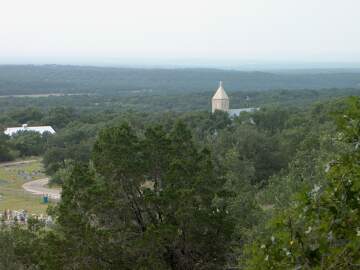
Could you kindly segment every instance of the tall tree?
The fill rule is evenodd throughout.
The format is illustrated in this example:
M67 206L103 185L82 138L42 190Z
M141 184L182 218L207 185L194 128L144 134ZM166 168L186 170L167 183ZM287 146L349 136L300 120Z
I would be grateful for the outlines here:
M76 261L88 269L85 261L79 259L89 256L86 261L110 269L126 268L133 269L222 269L225 263L227 250L233 226L227 212L223 189L224 179L217 178L214 171L209 150L198 150L192 139L191 133L183 123L179 122L170 133L166 133L161 126L155 126L146 130L143 135L137 135L127 123L117 127L107 128L101 132L95 144L93 155L94 170L86 166L76 166L71 177L65 181L62 201L59 208L59 220L73 248L77 247L73 255L78 254Z
M9 161L13 159L13 157L11 154L11 148L9 142L9 137L5 135L0 131L0 162L7 161Z

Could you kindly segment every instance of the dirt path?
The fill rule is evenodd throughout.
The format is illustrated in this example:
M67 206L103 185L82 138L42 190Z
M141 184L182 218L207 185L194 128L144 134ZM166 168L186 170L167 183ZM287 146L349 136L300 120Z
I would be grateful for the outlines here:
M39 161L40 160L35 160L36 159L32 160L28 160L22 161L12 162L0 163L0 167L7 167L20 165L27 164Z
M28 182L22 185L24 186L21 187L27 191L36 195L49 195L49 198L56 200L60 200L61 194L61 189L54 189L45 187L48 183L49 182L49 178L43 178L45 179L40 179Z
M46 187L49 181L49 178L42 178L44 179L40 179L24 183L22 186L23 189L33 194L41 196L46 194L50 196L48 197L55 200L60 200L61 196L61 189L57 189L51 188ZM12 162L0 163L0 168L3 167L8 167L15 166L32 163L40 161L38 159L34 159L32 160L16 161Z

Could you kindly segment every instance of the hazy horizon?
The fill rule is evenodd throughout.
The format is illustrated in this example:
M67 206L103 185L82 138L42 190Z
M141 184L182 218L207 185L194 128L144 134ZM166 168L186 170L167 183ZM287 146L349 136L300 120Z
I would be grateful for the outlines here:
M144 61L136 59L123 61L125 60L112 61L100 60L63 60L42 61L38 59L31 61L16 60L5 62L0 62L0 66L15 65L24 66L28 65L41 66L51 65L68 66L73 66L113 68L155 69L208 69L233 70L251 72L262 71L266 72L277 71L315 71L319 70L330 71L360 71L360 63L356 62L353 63L349 62L312 62L277 62L255 61L251 62L239 61L229 61L223 60L215 61L200 59L202 60L186 59L162 60L156 59Z
M357 13L360 8L360 2L355 0L334 1L318 0L304 0L300 2L284 0L238 0L212 1L198 0L168 1L162 0L146 1L138 0L122 2L111 0L46 1L42 0L28 1L15 0L3 2L0 14L0 22L3 27L0 30L0 64L57 64L115 66L142 66L209 67L245 69L292 68L360 68L360 17Z

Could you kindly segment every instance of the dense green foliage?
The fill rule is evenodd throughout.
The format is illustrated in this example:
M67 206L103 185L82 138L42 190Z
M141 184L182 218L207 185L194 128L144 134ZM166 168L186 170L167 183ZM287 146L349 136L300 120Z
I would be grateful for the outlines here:
M0 161L10 161L16 158L34 156L38 156L44 154L48 141L51 136L52 135L48 133L44 133L43 136L36 132L30 131L22 131L13 135L11 138L3 133L0 136Z
M31 131L23 131L15 134L12 138L11 142L14 148L18 151L20 156L22 157L27 156L38 156L44 153L45 147L46 141L47 143L47 138L52 135L48 134L40 135L39 133Z
M9 138L2 133L1 135L0 133L0 160L1 162L6 161L12 160L13 158L12 153L11 155L11 150L9 142Z
M359 178L360 174L359 160L360 120L360 99L351 99L347 109L338 116L338 135L337 139L350 145L350 149L343 154L339 158L328 163L327 182L315 184L312 189L300 193L296 196L292 206L280 213L269 222L269 226L265 231L262 239L253 244L251 258L248 263L248 269L358 269L360 261L360 216L359 212L360 206L359 196L360 192Z
M42 155L45 169L55 183L63 186L62 200L56 207L48 210L55 220L54 226L47 227L33 219L27 226L6 227L0 228L0 240L7 248L0 244L0 269L225 269L229 268L268 269L354 269L358 268L359 238L359 141L360 102L358 98L346 99L328 99L359 93L356 89L328 90L315 90L251 92L235 92L231 94L234 107L261 106L261 110L230 119L227 113L217 112L213 114L208 112L209 96L197 93L165 95L148 94L100 96L74 96L31 98L0 98L1 109L0 125L4 127L24 124L53 125L57 133L52 136L42 136L27 131L10 138L0 134L0 161L31 155Z
M103 269L221 269L225 262L232 225L227 216L222 189L223 181L215 176L208 150L198 151L192 141L190 133L182 123L178 123L168 135L160 125L147 129L143 139L139 138L128 125L106 129L102 131L94 147L93 159L95 172L91 168L76 166L69 180L64 186L63 199L59 206L59 222L65 230L66 238L70 243L70 255L86 269L96 268ZM88 242L79 242L88 226L90 229L87 238L97 242L92 245ZM100 250L99 241L106 250Z
M77 119L76 114L79 110L93 115L95 112L110 113L114 113L130 111L145 112L179 112L202 111L210 111L210 100L216 88L216 82L202 92L177 93L125 93L110 95L77 95L33 97L4 97L0 98L0 124L22 124L30 121L39 122L36 118L28 118L29 113L25 111L30 106L43 113L43 117L40 122L48 123L53 123L57 124L59 119L47 119L48 112L51 110L57 110L65 108L72 109L73 114L70 119L68 117L63 120ZM308 90L283 90L261 91L257 90L253 91L248 90L240 91L229 87L225 84L226 89L231 98L230 104L230 108L258 107L273 106L292 107L296 107L300 108L307 107L315 102L322 101L337 97L343 97L360 94L360 88ZM20 112L23 118L13 118L11 114L16 114Z

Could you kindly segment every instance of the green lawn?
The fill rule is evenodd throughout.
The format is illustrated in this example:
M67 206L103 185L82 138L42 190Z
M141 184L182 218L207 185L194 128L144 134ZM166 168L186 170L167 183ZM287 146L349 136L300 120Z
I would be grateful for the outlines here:
M42 203L42 199L41 196L36 196L29 193L22 189L22 185L26 182L38 179L45 178L46 176L43 171L43 168L40 160L38 159L37 161L25 164L20 164L9 166L3 166L0 162L0 211L2 212L6 209L16 210L20 210L22 209L26 210L30 213L40 214L41 213L46 213L47 205Z

